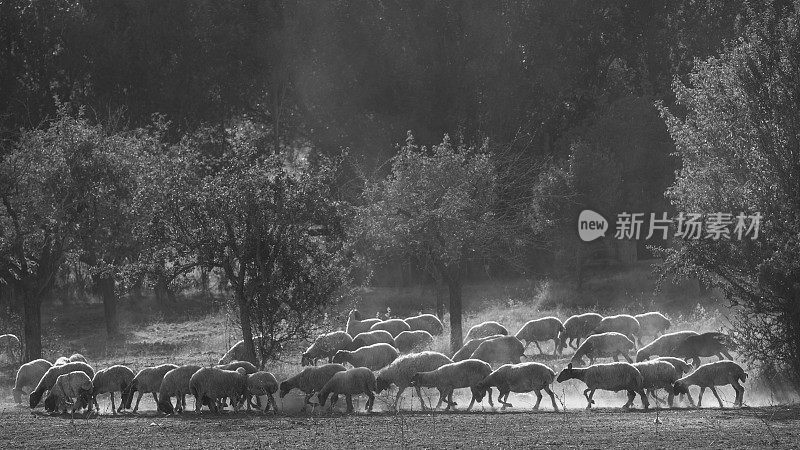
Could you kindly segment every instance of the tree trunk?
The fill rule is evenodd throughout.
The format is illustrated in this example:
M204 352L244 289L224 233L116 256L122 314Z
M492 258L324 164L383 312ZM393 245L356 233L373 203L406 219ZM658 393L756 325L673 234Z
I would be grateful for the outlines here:
M102 300L104 308L104 315L108 337L114 337L119 335L117 312L117 298L115 290L115 282L113 277L99 276L95 281L95 290Z
M25 362L31 361L42 358L42 344L41 321L41 298L33 298L27 289L23 288L24 302L24 334L25 356Z
M451 350L453 354L458 351L463 345L462 318L462 291L461 278L459 274L451 274L448 278L449 300L449 313Z
M242 331L242 335L245 347L245 354L248 355L248 360L259 368L260 366L256 354L253 340L252 327L250 317L248 304L243 292L238 289L236 295L240 313L240 322Z
M436 314L440 321L443 320L445 308L444 299L442 293L442 283L439 282L439 280L435 280L435 284L436 306Z

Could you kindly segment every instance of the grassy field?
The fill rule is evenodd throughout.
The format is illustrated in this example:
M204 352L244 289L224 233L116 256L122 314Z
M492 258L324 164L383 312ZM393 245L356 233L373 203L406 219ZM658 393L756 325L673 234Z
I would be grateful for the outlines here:
M282 412L276 417L245 413L214 415L205 411L202 416L164 417L157 414L151 397L143 397L139 415L110 416L108 396L100 397L101 413L88 418L50 417L13 403L10 391L16 366L0 359L0 448L93 445L176 447L450 447L591 446L673 446L748 447L774 444L792 446L800 445L800 408L786 404L797 400L766 391L749 378L744 402L751 407L740 410L692 409L644 412L619 410L625 395L600 392L595 397L599 410L586 413L581 382L571 381L554 386L560 408L567 413L554 414L547 398L542 403L542 412L531 412L536 396L516 393L509 398L515 407L506 411L490 408L486 401L470 414L463 411L469 400L466 392L460 393L458 413L418 413L419 403L408 390L400 403L406 413L399 415L386 412L392 393L382 393L376 402L376 414L347 416L331 411L300 412L301 396L290 395L278 403ZM145 303L122 306L123 339L108 340L102 325L102 307L94 304L47 308L45 322L47 358L53 359L63 354L82 352L97 369L120 363L135 369L167 362L212 365L239 336L234 318L224 307L215 309L193 302L175 305L173 311ZM593 306L554 306L554 297L566 295L560 286L522 282L469 286L464 329L488 319L502 322L513 334L526 320L551 315L563 318ZM430 293L421 295L412 289L376 288L364 291L360 299L331 313L328 328L344 327L347 309L355 305L369 315L379 312L402 316L432 309ZM673 330L716 330L725 325L727 310L702 306L702 302L687 310L672 310ZM299 371L299 352L303 342L268 367L280 380ZM543 362L558 371L567 364L571 349L561 358L540 354L532 347L528 349L529 359ZM600 308L601 312L638 312L648 309L646 296L639 302L623 299L613 308ZM448 352L448 330L434 342L433 350ZM733 402L733 389L723 388L719 391L727 405ZM543 345L544 352L552 352L553 343ZM436 401L435 391L427 393L429 401ZM707 405L717 405L709 393Z

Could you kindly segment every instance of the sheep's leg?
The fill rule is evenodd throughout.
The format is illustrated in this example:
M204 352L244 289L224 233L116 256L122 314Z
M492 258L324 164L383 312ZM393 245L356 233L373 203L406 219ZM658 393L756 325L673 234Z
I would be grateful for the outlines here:
M198 392L195 396L195 407L196 413L200 413L200 412L202 405L202 396Z
M112 391L110 395L111 396L112 414L112 415L116 415L115 404L114 392ZM99 406L96 401L96 396L95 399L95 406L99 414L100 409Z
M698 402L697 406L700 407L702 407L702 399L705 389L705 387L701 387L700 389L700 393L698 398Z
M534 390L536 397L537 395L537 399L536 403L533 408L534 410L538 410L543 397L541 391L542 390L536 390L535 392Z
M635 398L636 393L632 390L628 390L627 392L627 396L628 400L627 401L622 407L624 409L629 409L632 405Z
M690 393L687 388L687 390L686 395L688 399L691 406L694 407L695 405L692 397Z
M560 353L561 347L561 343L560 339L556 337L556 338L553 339L554 345L554 349L553 356L555 356Z
M144 393L141 391L138 392L137 400L135 406L133 410L133 414L137 412L140 401Z
M735 406L742 406L744 389L738 381L739 380L734 380L731 384L732 386L736 392L736 399L734 405Z
M576 350L580 347L581 341L581 337L578 337L576 341L576 343L574 349Z
M367 391L367 395L369 398L365 409L370 412L372 411L373 406L375 398L374 394L370 391Z
M592 398L594 393L594 389L587 388L584 392L583 394L587 400L587 405L586 409L590 409L593 402Z
M490 386L487 390L488 400L490 407L494 408L494 405L492 399L492 390Z
M544 354L544 353L541 348L538 342L539 341L533 341L537 348L540 354Z
M441 389L438 389L439 393L439 400L435 408L433 409L439 409L444 400L445 400L446 392Z
M424 410L428 409L426 405L423 397L421 393L421 388L418 386L415 387L415 388L419 399L421 404L422 410Z
M622 356L626 359L628 363L633 363L632 359L629 357L627 353L621 353Z
M710 388L712 392L718 401L720 408L724 408L724 406L721 399L718 394L715 388L715 386L710 386Z
M732 356L730 354L726 349L722 349L721 352L727 359L732 360L733 360Z
M393 409L396 411L398 408L399 399L404 391L404 388L399 388L393 405ZM419 391L419 387L417 387L418 392ZM424 410L424 405L423 408Z
M668 404L669 408L673 408L673 404L675 395L673 390L669 388L668 393Z
M472 395L472 397L469 405L467 409L467 411L470 411L474 404L476 400L476 396L475 398L476 393L476 389L474 388L471 389Z
M552 404L553 407L556 412L559 411L553 391L551 390L549 386L546 386L542 389L544 389L546 393L550 396Z
M655 389L648 389L648 393L652 396L652 398L656 400L657 405L664 403L657 395Z
M696 369L698 367L701 365L701 361L699 357L700 356L694 356L692 359L692 363Z
M645 393L643 389L639 389L636 393L638 393L641 399L643 405L643 409L645 410L649 409L649 402Z
M348 393L347 395L346 393L346 401L347 407L346 412L348 413L352 413L354 412L354 408L353 404L352 395Z

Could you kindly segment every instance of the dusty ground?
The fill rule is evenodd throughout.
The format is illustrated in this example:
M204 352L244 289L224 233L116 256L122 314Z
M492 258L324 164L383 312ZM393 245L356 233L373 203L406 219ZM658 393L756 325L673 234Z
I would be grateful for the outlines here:
M39 407L33 415L27 407L4 403L0 407L0 449L28 447L93 448L113 447L144 448L168 447L187 448L437 448L526 448L537 447L624 448L747 448L773 446L788 448L800 446L800 406L783 406L736 409L698 409L642 412L607 408L590 411L571 409L565 413L543 412L511 412L403 413L399 415L384 413L345 415L334 413L267 416L251 413L200 414L188 413L180 417L166 417L154 414L150 408L137 415L111 416L101 401L105 414L88 418L44 415Z

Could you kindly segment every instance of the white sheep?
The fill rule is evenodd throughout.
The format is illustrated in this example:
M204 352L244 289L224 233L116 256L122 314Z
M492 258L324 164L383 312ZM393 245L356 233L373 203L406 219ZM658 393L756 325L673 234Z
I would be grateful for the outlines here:
M22 348L20 340L16 335L12 334L4 334L0 336L0 352L5 352L10 362L16 363L21 360L22 352Z
M59 366L64 365L70 362L69 359L69 357L62 356L58 358L57 358L53 365L55 366Z
M717 386L721 386L730 384L736 392L736 396L734 406L742 406L744 389L739 382L745 383L748 375L741 366L732 361L723 360L702 365L690 374L679 379L674 383L673 388L676 393L689 393L689 386L696 385L700 387L700 393L698 399L698 407L702 407L702 398L706 388L710 388L719 403L720 408L725 408L715 388Z
M361 333L369 331L372 325L373 325L382 321L380 319L374 318L366 319L362 320L360 312L354 309L349 313L346 330L349 335L354 337Z
M112 409L112 414L115 414L121 410L126 401L124 394L132 382L135 375L131 369L123 365L116 365L96 371L92 381L93 389L92 396L92 400L99 414L100 408L97 399L97 395L106 393L110 393ZM114 398L114 392L120 392L120 402L119 409L116 409Z
M433 337L429 332L422 330L415 330L413 331L404 331L397 335L395 339L396 348L398 349L400 353L409 353L413 351L418 351L433 344Z
M411 386L415 387L430 387L437 388L440 394L439 401L435 409L439 408L443 401L447 403L446 411L458 405L452 398L454 389L465 388L471 388L472 398L467 410L471 409L480 394L476 386L492 372L491 366L486 362L474 359L467 360L446 364L432 371L418 372L412 377ZM489 404L493 407L491 388L488 388L488 396Z
M656 400L657 404L662 401L655 395L655 391L659 389L667 390L668 396L667 402L670 409L673 405L674 393L673 384L679 377L678 372L670 362L657 360L634 363L633 366L642 374L643 380L643 388Z
M648 313L639 314L634 316L640 324L640 340L647 336L651 336L655 338L663 334L670 328L671 324L670 320L661 313L659 312L646 312Z
M396 411L400 397L406 388L411 385L411 381L414 375L419 372L428 372L437 369L443 365L452 363L453 361L443 354L431 351L402 355L386 367L377 372L376 377L376 392L381 392L388 389L392 384L397 385L398 391L393 406ZM423 410L428 409L421 394L420 387L416 386L416 392Z
M596 313L585 313L578 315L574 315L570 317L563 323L564 327L564 333L560 338L562 350L568 345L575 350L580 346L581 340L586 338L591 335L596 326L602 321L603 316ZM575 340L575 345L572 344Z
M480 338L468 340L461 349L460 349L453 355L452 360L455 362L462 361L470 358L471 356L481 343L498 338L503 337L504 335L498 334Z
M426 331L432 335L442 335L444 331L444 327L442 323L435 315L429 314L422 314L404 319L405 321L410 327L412 331L419 330Z
M394 337L388 332L384 330L377 330L373 331L369 331L360 333L353 338L353 341L349 348L349 350L353 351L366 346L381 343L385 343L395 347L396 343Z
M329 363L337 351L350 349L353 341L352 337L345 331L334 331L334 332L323 334L317 337L313 343L301 356L301 365L316 365L318 359L327 358Z
M145 393L152 393L155 402L158 403L157 395L162 381L167 372L178 367L176 364L163 364L158 366L144 368L139 371L123 394L125 400L123 409L130 409L134 393L138 391L138 395L137 400L132 412L136 413L142 397Z
M503 405L502 409L514 406L507 401L510 392L523 393L534 391L537 397L537 401L533 409L538 410L543 397L540 390L544 390L550 397L554 410L558 411L554 394L550 387L554 381L556 376L555 372L546 365L534 362L528 362L517 364L506 364L493 371L477 385L479 394L477 400L481 401L484 394L492 387L497 387L499 391L497 399Z
M633 362L627 353L635 347L633 341L621 333L613 332L607 332L605 333L592 335L586 339L576 351L572 358L572 362L578 364L582 365L584 355L588 357L590 365L594 363L594 359L602 357L613 357L614 361L618 361L618 356L622 355L629 363Z
M701 362L699 357L707 357L716 356L721 360L725 358L732 359L729 349L733 344L729 336L725 334L717 332L708 332L694 336L690 336L685 339L674 348L671 356L683 358L687 360L692 359L693 366L699 366Z
M259 370L255 365L248 361L235 361L225 364L220 364L213 367L224 370L234 371L239 368L243 368L247 374L251 374L255 373Z
M600 334L610 332L615 332L620 333L626 336L633 342L638 342L640 337L641 329L640 325L634 316L624 314L621 314L613 316L606 316L599 322L591 334Z
M362 367L357 367L343 372L336 372L318 393L318 399L320 406L324 406L329 395L331 395L330 409L334 407L340 394L344 394L346 398L347 412L349 413L354 411L352 400L352 395L365 394L369 397L365 407L366 411L371 411L375 400L374 393L376 389L376 379L374 373L369 369Z
M652 356L673 356L676 347L686 339L691 336L697 336L699 333L692 331L679 331L660 336L650 343L639 349L636 356L636 361L639 362L647 360Z
M524 354L524 346L520 340L513 336L501 336L501 337L485 341L480 344L473 353L470 358L484 361L490 364L495 363L499 363L503 364L507 363L516 364L520 363L520 359Z
M544 353L539 345L539 341L544 341L553 340L554 344L554 349L553 356L561 352L561 347L560 336L565 330L564 326L558 318L550 316L529 321L522 326L515 336L521 341L525 341L525 350L532 341L536 346L540 354Z
M12 394L15 402L19 404L22 400L22 395L27 395L23 390L24 387L30 387L35 388L41 380L44 375L53 365L48 361L43 359L38 359L21 365L17 372L15 380L15 385L12 390Z
M260 371L253 374L249 374L247 380L247 393L249 397L255 396L260 404L260 397L267 396L268 398L267 404L264 407L263 412L268 411L271 405L273 409L273 413L277 414L277 406L273 395L279 390L279 383L273 374L265 371ZM248 397L247 406L249 411L252 403Z
M159 387L158 396L157 411L167 414L172 414L176 412L184 412L186 407L185 396L190 393L190 388L189 384L192 375L202 368L200 365L185 365L170 370L166 372ZM176 404L174 408L171 403L171 397L176 397Z
M679 358L665 356L654 359L656 361L664 361L668 362L674 366L679 377L692 371L692 367L683 360Z
M613 363L593 365L587 368L573 368L572 362L559 374L557 381L561 383L571 379L576 379L584 382L588 388L583 393L588 402L586 409L590 409L593 402L593 395L597 389L606 390L616 392L623 390L628 392L628 401L622 407L626 409L632 406L636 394L639 394L645 410L649 408L649 402L644 392L644 380L642 374L630 363L617 362Z
M224 370L216 368L201 368L190 377L190 393L195 396L195 404L196 412L200 412L203 404L208 405L212 412L218 412L218 401L227 398L231 399L235 411L238 411L247 394L247 383L248 375L244 368L239 368L235 371Z
M88 375L82 371L74 371L65 374L59 375L45 400L45 409L52 412L60 410L66 413L67 407L71 406L73 415L76 410L86 407L90 412L92 403L92 382Z
M476 339L496 335L508 335L509 333L505 327L496 321L486 321L470 328L466 336L466 340Z
M67 374L74 371L82 371L91 379L94 375L94 369L89 365L82 362L73 362L60 365L55 365L48 369L46 373L42 377L35 389L29 396L31 409L35 408L39 403L44 393L52 388L55 384L58 377L63 374Z
M68 359L69 362L81 362L88 363L87 359L81 354L79 353L73 353Z
M349 363L354 367L365 367L371 370L378 370L386 366L396 359L399 355L398 351L390 345L381 343L360 348L354 351L340 350L335 354L332 362L340 364Z
M284 398L292 389L298 389L306 394L303 406L304 411L306 409L306 405L311 404L309 400L315 393L320 391L335 373L347 370L342 364L326 364L321 366L316 366L306 367L299 373L280 383L279 387L280 391L280 398Z
M370 327L370 331L383 330L388 332L395 338L402 332L411 330L410 326L402 319L389 319L374 324Z
M222 365L230 363L234 361L246 361L251 357L245 350L245 345L244 340L241 340L236 343L222 356L218 362L218 365ZM262 344L267 347L271 345L276 349L281 350L281 344L270 342L269 338L264 338L260 335L253 336L253 344L256 355L257 361L262 367L265 362L260 359L259 350Z

